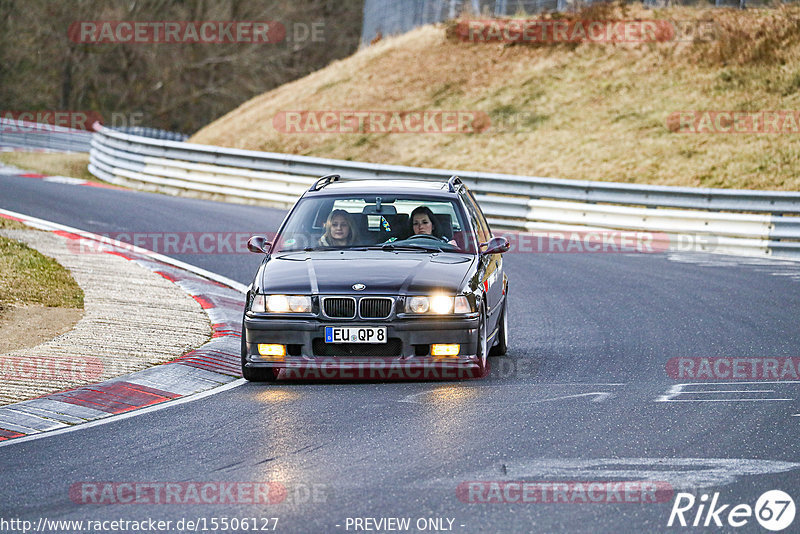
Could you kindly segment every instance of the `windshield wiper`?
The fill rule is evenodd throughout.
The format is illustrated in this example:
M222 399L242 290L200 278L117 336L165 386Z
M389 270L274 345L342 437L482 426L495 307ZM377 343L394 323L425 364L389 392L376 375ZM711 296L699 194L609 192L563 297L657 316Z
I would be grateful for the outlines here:
M432 252L442 252L442 249L435 247L428 246L415 244L407 244L397 245L393 243L386 243L378 247L371 247L376 249L379 248L386 251L403 250L417 251Z

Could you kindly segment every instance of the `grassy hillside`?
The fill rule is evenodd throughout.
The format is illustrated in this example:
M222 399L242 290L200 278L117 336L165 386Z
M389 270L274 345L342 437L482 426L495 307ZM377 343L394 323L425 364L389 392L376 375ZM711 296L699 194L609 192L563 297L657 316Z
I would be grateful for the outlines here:
M395 164L502 172L563 178L693 186L800 190L800 133L681 133L674 119L674 112L692 110L726 110L751 112L800 109L800 5L766 10L738 10L673 8L658 10L616 6L590 9L576 16L589 20L666 19L684 21L704 21L713 28L712 38L651 43L513 44L464 42L455 35L455 22L421 28L404 35L379 42L306 77L254 98L198 132L191 141L223 146ZM488 114L493 127L479 133L313 133L280 133L272 121L283 112L300 110L478 110Z

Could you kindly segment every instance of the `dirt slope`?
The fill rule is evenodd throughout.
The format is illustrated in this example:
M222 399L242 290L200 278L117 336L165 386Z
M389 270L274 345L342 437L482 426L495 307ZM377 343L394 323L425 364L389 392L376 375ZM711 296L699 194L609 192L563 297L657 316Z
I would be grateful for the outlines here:
M191 141L233 147L374 162L579 179L694 186L800 190L800 126L781 116L778 133L724 133L732 128L726 115L712 116L711 132L699 120L692 123L706 133L682 133L677 111L739 111L757 115L765 111L800 112L800 6L748 11L676 8L657 10L617 7L582 12L584 20L670 19L707 28L702 38L641 43L517 44L463 42L452 34L456 24L429 26L377 43L308 76L257 97L199 131ZM294 110L370 111L460 110L485 114L492 126L479 133L283 133L276 119Z

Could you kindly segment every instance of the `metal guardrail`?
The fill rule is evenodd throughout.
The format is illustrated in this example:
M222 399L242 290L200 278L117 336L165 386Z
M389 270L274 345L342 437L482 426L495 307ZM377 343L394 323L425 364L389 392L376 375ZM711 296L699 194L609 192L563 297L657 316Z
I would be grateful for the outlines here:
M189 136L185 134L177 132L149 127L131 126L132 127L116 128L112 128L116 131L133 135L146 137L154 139L158 139L182 142L186 141Z
M93 132L84 130L69 128L48 124L0 118L0 147L6 147L14 149L37 150L60 152L90 152ZM155 139L183 142L189 137L185 134L154 128L136 126L114 129L123 133Z
M6 147L14 149L37 150L42 150L58 152L89 152L93 133L85 130L78 130L47 124L0 118L0 147Z
M89 171L108 182L171 193L187 193L211 199L263 204L287 208L321 175L335 172L352 179L396 179L445 180L455 173L474 191L490 223L497 228L528 231L567 232L613 230L657 232L672 237L692 235L703 237L694 241L700 250L756 255L769 255L800 259L800 216L800 192L759 191L673 187L518 176L503 174L396 166L233 149L142 137L98 126L91 144Z

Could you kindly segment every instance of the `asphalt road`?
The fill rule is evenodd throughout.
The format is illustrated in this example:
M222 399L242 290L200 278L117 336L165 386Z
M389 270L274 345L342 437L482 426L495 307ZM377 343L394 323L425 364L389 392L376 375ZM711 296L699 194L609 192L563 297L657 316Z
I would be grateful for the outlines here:
M800 382L706 380L690 383L668 377L666 363L676 357L800 357L800 264L693 254L506 254L506 267L510 280L510 350L506 357L492 359L492 374L486 379L457 382L244 385L201 400L62 435L0 447L0 518L7 520L169 520L172 533L181 519L201 522L195 530L211 532L214 518L257 518L256 524L229 526L226 532L272 529L277 517L277 532L389 531L394 523L355 522L357 518L410 518L409 531L496 532L621 532L702 531L706 515L699 517L699 527L667 527L675 495L654 503L618 502L612 485L604 497L615 502L584 503L576 485L559 497L550 482L654 481L697 496L698 501L684 516L691 525L704 494L730 506L719 516L725 527L704 529L719 532L765 532L753 516L739 529L725 523L733 504L753 505L765 491L779 489L800 500ZM0 207L95 232L274 232L284 214L277 210L0 176ZM236 504L197 504L184 493L180 504L85 504L69 492L85 482L164 483L248 482L279 482L287 491L281 503L252 505L242 496ZM247 285L260 258L252 254L169 254ZM477 502L511 481L543 482L542 503ZM800 517L784 532L800 531ZM635 490L621 500L648 496Z

